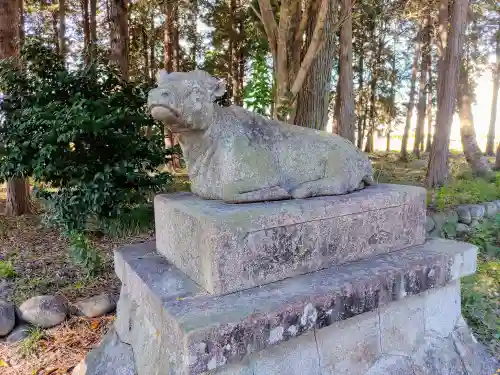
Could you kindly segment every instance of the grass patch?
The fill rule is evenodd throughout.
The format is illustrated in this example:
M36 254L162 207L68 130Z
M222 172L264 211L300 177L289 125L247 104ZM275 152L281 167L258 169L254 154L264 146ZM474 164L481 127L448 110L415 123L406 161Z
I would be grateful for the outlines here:
M16 276L16 273L13 266L11 262L9 261L0 260L0 278L12 278Z
M154 229L154 213L153 204L145 205L134 207L124 212L122 212L118 218L105 220L101 221L100 227L104 234L117 238L119 237L135 235L151 231Z
M18 353L23 359L30 356L37 352L39 344L45 337L45 333L42 328L37 327L33 327L28 330L28 335L25 339L20 342L17 348Z
M474 244L479 247L478 267L476 274L466 277L462 279L462 313L467 320L471 328L480 341L488 345L492 353L500 353L500 214L498 214L495 220L486 222L481 225L465 237L466 241Z

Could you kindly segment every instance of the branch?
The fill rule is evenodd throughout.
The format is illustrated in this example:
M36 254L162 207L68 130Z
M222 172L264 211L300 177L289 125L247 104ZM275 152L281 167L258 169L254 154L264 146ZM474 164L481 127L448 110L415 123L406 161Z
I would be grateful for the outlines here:
M322 43L321 39L323 38L324 31L327 14L329 10L329 0L322 0L321 7L319 11L316 25L312 36L311 41L305 56L300 67L295 80L290 91L295 97L301 88L309 70L317 54Z
M271 52L276 59L276 55L277 47L276 48L277 41L277 29L278 27L276 22L274 13L271 5L270 0L259 0L260 13L262 21L268 40Z
M252 9L254 13L258 18L261 22L263 25L264 23L263 19L260 13L253 5L254 4L250 4L250 8Z
M295 36L295 43L298 43L301 39L304 33L308 23L310 17L312 12L313 4L318 0L305 0L306 2L304 8L304 12L301 18L300 24Z

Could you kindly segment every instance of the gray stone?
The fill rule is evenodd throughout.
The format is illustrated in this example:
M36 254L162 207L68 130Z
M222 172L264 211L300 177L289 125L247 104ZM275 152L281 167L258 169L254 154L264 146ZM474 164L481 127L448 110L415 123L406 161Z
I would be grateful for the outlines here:
M491 375L497 373L500 368L500 362L490 355L488 353L484 346L478 342L470 331L464 319L461 317L452 334L452 338L454 342L456 350L461 358L464 366L468 373L468 374L487 375Z
M433 336L429 336L412 357L413 363L413 370L416 375L442 375L446 374L453 375L468 375L463 365L460 357L456 351L453 341L449 338L445 338Z
M412 368L412 364L411 360L407 357L400 355L385 355L380 358L376 362L365 375L415 375L415 374Z
M459 206L455 208L455 209L458 215L459 221L460 223L467 224L467 225L471 223L472 219L469 207L467 206Z
M432 231L435 227L436 225L432 217L430 216L426 216L426 224L425 222L426 232L428 233Z
M470 227L467 225L463 223L458 223L456 229L457 233L461 234L466 233L468 233L470 231Z
M473 205L468 205L471 216L472 221L476 220L480 221L484 218L485 212L485 207L482 205L477 204Z
M474 229L480 226L481 224L481 222L479 220L473 219L470 225L470 228L473 229Z
M131 340L131 332L133 321L135 317L135 311L137 307L136 303L132 300L127 292L125 287L122 285L119 299L117 303L116 316L114 324L115 329L121 341L125 343L130 344Z
M315 330L317 334L340 321L354 321L354 316L367 317L371 311L378 319L377 308L392 301L406 302L407 297L432 289L437 291L452 280L475 270L466 262L473 262L472 255L476 254L477 248L469 244L446 240L430 240L426 244L295 277L247 290L222 296L214 296L209 294L157 253L151 243L131 245L115 251L115 269L127 295L139 308L140 314L131 316L126 324L131 324L127 330L136 355L146 358L149 352L148 345L165 354L158 360L161 366L177 371L181 374L198 374L241 363L242 359ZM134 327L142 328L147 337L137 338ZM339 335L332 333L332 337L338 339ZM136 349L142 342L143 348ZM160 337L159 345L155 340Z
M29 336L31 327L28 325L20 325L16 327L15 327L5 340L7 344L8 343L11 344L16 343L23 340Z
M227 202L253 202L343 194L361 189L367 184L373 184L373 172L370 159L347 140L337 135L272 120L237 106L221 107L213 101L225 93L225 84L202 70L184 73L178 72L169 74L162 70L158 76L158 87L149 92L148 107L153 117L165 123L175 133L179 133L179 140L187 166L193 192L203 198L223 200Z
M434 214L433 213L432 217L435 223L435 226L434 231L436 231L440 233L444 225L446 224L447 220L447 214L443 212L438 212Z
M206 200L187 193L160 195L155 198L156 245L159 252L196 282L212 294L223 294L261 285L328 267L421 244L425 241L425 190L418 187L391 185L377 185L349 195L311 198L306 200L296 200L238 205Z
M75 306L80 314L90 318L103 316L104 315L110 313L115 310L116 306L116 297L109 294L104 293L96 296L91 297L76 303Z
M11 332L15 325L15 310L12 304L5 301L0 300L0 337L8 335Z
M130 346L121 342L115 331L112 328L104 337L100 345L89 353L83 361L78 364L72 372L72 375L137 375L134 362L134 358L132 350Z
M7 280L2 278L1 280L0 278L0 300L2 300L9 301L12 293L12 283Z
M490 219L495 217L498 211L496 204L493 202L488 202L483 204L485 208L485 217Z
M316 335L320 357L321 369L322 373L327 374L343 375L362 374L372 366L380 355L379 318L377 312L369 312L342 322L336 323L334 326L318 331Z
M450 335L453 330L458 319L461 315L460 294L460 285L459 280L456 280L449 284L449 285L426 292L425 301L425 313L425 329L427 334L437 334L442 337L446 337Z
M497 209L500 213L500 200L495 200L494 203L496 204L497 208Z
M425 306L424 297L420 295L406 299L405 303L391 303L380 308L381 351L385 354L393 354L402 355L413 351L417 346L423 342L425 331L424 304Z
M68 311L66 304L61 298L45 295L47 296L40 296L34 297L22 303L19 308L22 320L36 326L44 328L50 328L63 322L66 318Z

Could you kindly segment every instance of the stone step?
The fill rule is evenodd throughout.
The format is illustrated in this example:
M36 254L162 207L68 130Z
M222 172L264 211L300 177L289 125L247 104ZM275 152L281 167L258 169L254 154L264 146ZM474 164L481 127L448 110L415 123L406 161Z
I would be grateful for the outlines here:
M344 196L329 196L298 200L245 204L229 204L219 201L204 200L190 193L181 193L156 196L155 201L156 244L158 251L193 280L212 294L224 294L242 290L337 265L421 244L425 241L425 211L426 191L422 188L411 186L380 184Z
M345 320L375 311L394 301L402 301L407 297L431 290L443 290L461 277L475 272L477 248L469 244L447 240L433 239L422 245L341 265L223 296L213 296L196 284L156 251L154 244L148 243L124 247L115 253L115 270L122 282L122 292L118 306L116 326L121 339L133 346L139 374L172 374L195 375L225 367L230 364L238 365L249 356L284 342ZM448 330L447 325L456 324L450 316L460 314L460 301L450 302L444 299L442 292L437 298L425 298L426 328L437 330ZM154 368L163 369L159 373Z

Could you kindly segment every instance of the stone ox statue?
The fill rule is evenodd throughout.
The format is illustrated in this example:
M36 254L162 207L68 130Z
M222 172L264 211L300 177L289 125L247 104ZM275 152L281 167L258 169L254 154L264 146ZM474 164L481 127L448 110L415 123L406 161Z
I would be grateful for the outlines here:
M368 158L347 140L337 135L272 120L238 106L222 107L213 101L225 93L225 83L200 70L185 73L160 71L158 75L158 87L149 91L148 106L152 116L166 124L172 132L179 134L179 140L186 162L193 192L203 198L221 200L233 203L267 201L344 194L361 189L372 182L372 166Z

